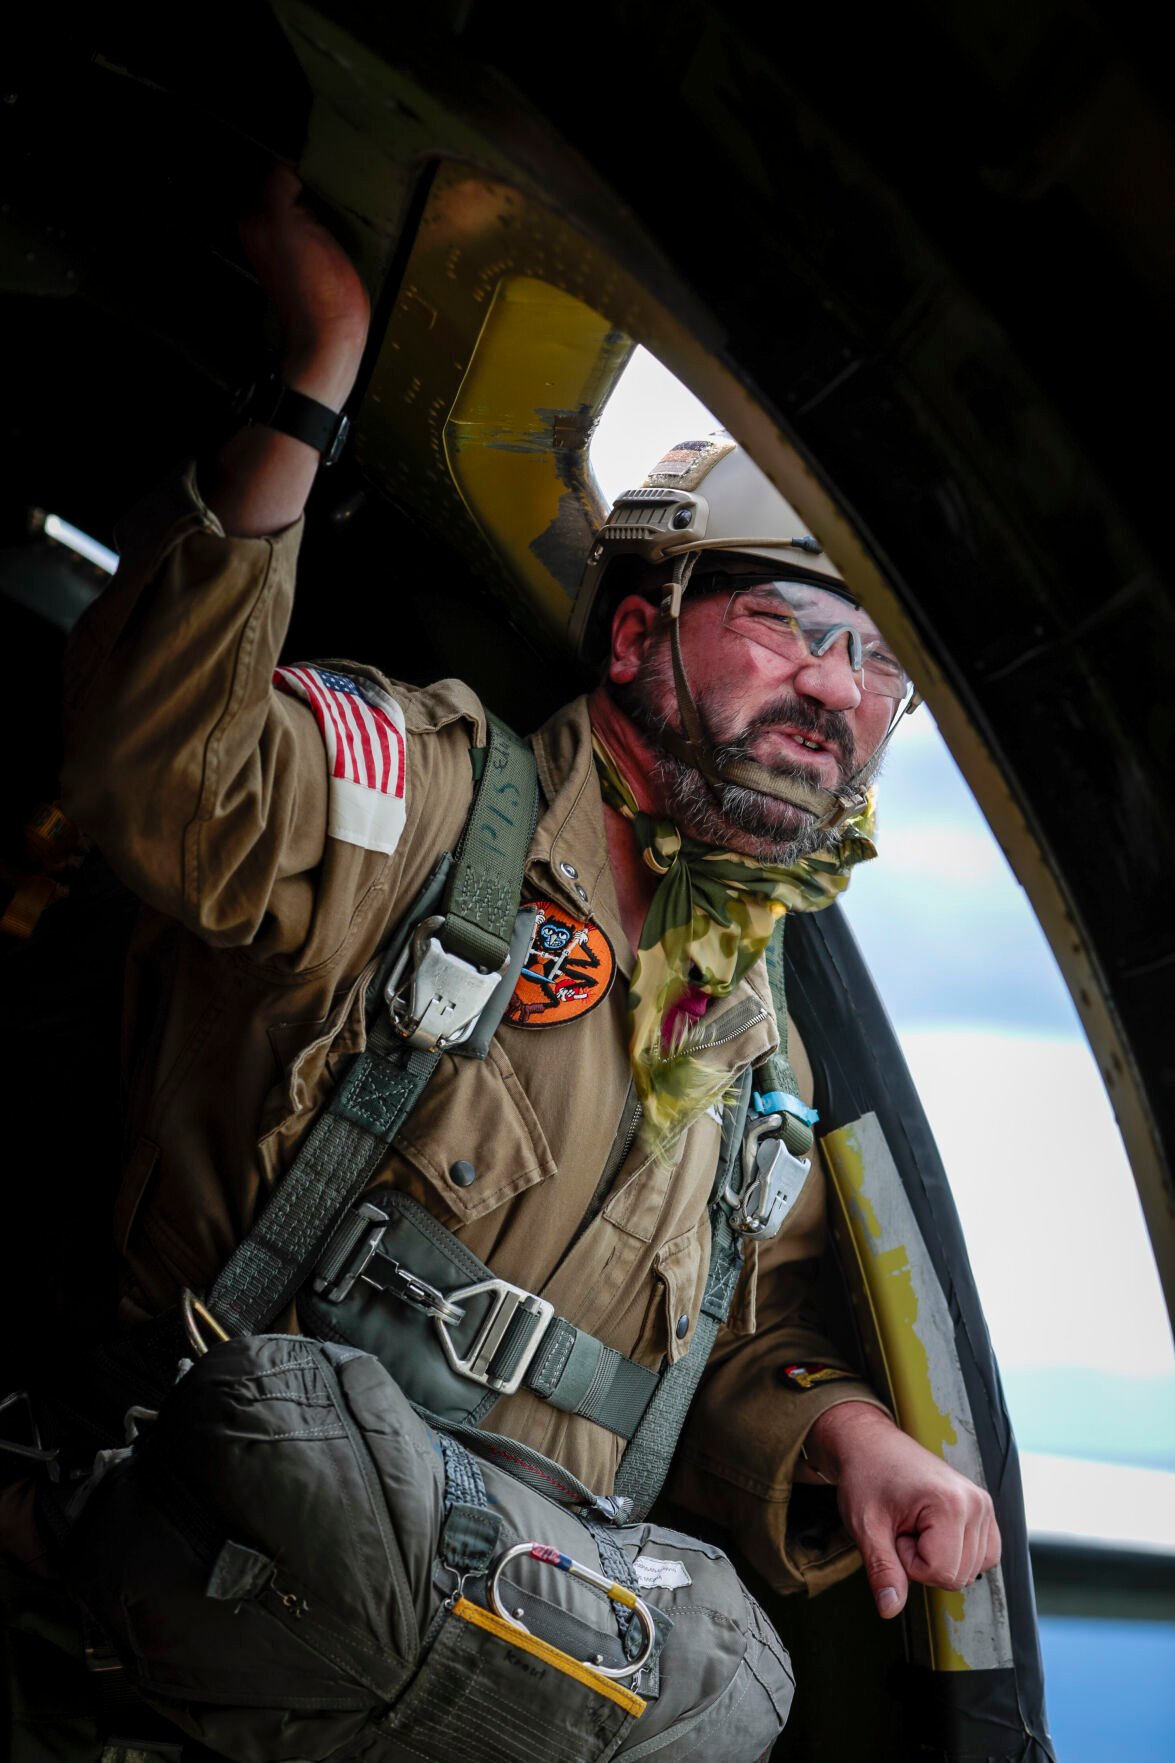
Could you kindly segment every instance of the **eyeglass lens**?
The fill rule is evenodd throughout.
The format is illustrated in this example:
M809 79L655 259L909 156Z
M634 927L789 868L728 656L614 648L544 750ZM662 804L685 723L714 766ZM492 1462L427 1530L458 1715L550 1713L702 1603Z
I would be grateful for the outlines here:
M766 581L735 592L728 601L723 628L788 660L799 661L811 656L819 659L832 652L844 637L851 666L863 690L897 700L904 696L911 684L903 668L886 646L878 631L842 598L805 584Z

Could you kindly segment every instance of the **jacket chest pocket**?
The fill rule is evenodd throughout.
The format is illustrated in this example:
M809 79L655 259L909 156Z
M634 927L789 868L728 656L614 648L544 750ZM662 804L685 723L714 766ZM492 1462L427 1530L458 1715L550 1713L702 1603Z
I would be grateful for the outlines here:
M663 1243L656 1251L652 1267L653 1289L645 1327L637 1356L645 1363L675 1363L689 1351L695 1334L709 1268L711 1236L708 1218L704 1216L693 1228Z
M423 1177L449 1220L457 1225L472 1222L555 1173L555 1164L544 1131L506 1053L495 1039L483 1061L445 1055L397 1138L391 1164L402 1159Z

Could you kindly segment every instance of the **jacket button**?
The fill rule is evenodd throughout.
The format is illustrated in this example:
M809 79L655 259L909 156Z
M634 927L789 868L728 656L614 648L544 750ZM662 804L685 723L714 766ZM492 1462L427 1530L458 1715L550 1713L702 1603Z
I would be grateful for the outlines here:
M579 872L575 866L568 862L562 861L559 866L562 873L573 880L578 879Z
M450 1179L455 1185L464 1188L473 1184L476 1179L476 1171L472 1163L466 1160L458 1160L450 1167Z
M689 1331L690 1325L690 1318L688 1314L683 1314L677 1319L676 1328L676 1335L679 1340L685 1338Z

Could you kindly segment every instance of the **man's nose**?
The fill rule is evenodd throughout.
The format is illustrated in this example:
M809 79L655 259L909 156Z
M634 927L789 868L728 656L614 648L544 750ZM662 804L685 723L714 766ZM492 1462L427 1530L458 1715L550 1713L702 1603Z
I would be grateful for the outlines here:
M809 654L796 670L792 684L802 694L821 703L826 709L841 711L856 709L861 703L861 686L859 677L852 667L850 638L847 632L837 636L822 655Z

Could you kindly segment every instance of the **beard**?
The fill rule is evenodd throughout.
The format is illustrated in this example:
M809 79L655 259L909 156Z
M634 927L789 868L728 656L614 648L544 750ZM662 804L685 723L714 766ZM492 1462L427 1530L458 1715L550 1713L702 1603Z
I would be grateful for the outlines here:
M607 687L614 701L656 748L652 775L669 815L683 834L715 848L732 850L764 863L787 865L818 852L835 852L844 837L843 828L821 827L812 811L753 789L723 782L711 785L698 769L668 752L660 742L665 730L682 735L667 641L653 646L631 684ZM824 785L814 770L797 761L776 759L765 767L775 777L825 788L843 802L854 795L880 771L880 755L861 771L850 725L842 712L821 709L808 700L782 694L728 740L718 739L713 724L723 707L695 688L694 697L715 763L720 767L735 759L766 763L752 751L758 738L784 725L838 750L841 774L832 786Z

